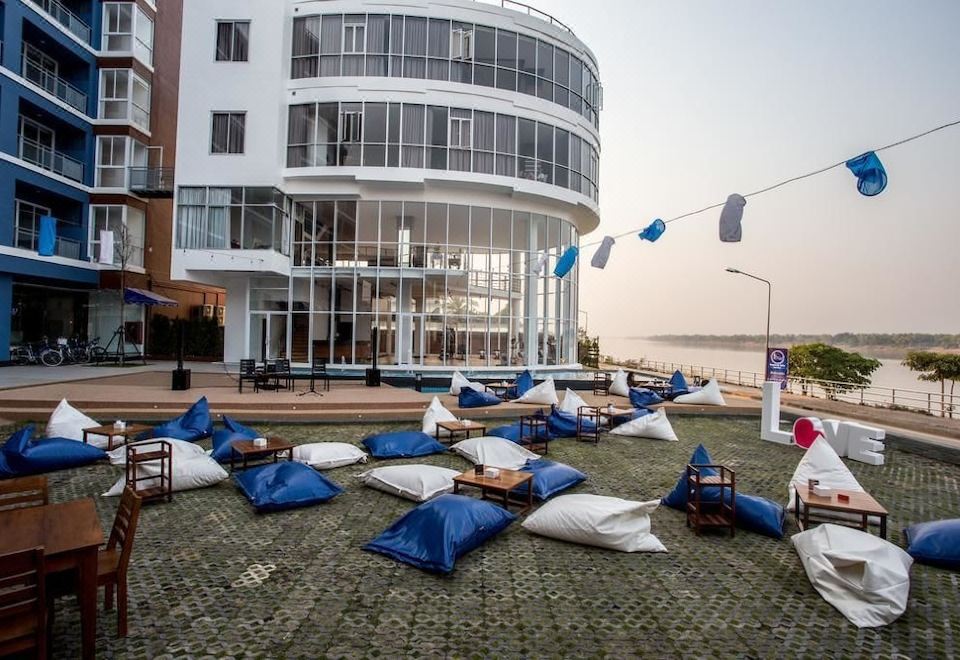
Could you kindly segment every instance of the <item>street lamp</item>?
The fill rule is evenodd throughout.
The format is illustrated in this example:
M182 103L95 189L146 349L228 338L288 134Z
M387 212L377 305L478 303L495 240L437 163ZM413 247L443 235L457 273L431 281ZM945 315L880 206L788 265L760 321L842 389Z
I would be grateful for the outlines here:
M770 281L755 275L727 266L726 271L730 273L742 275L762 282L766 284L768 289L767 319L766 330L766 341L764 363L768 360L770 344L770 322L771 308L772 286ZM766 376L766 366L765 368L765 378Z

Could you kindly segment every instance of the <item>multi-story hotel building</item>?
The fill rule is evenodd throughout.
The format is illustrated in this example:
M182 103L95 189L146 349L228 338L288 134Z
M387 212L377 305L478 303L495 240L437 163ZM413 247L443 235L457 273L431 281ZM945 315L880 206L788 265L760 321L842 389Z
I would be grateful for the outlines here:
M196 306L223 304L223 292L189 283L170 281L174 164L181 25L181 0L121 2L90 0L0 0L0 260L0 365L8 359L9 344L66 336L100 336L104 345L120 324L117 266L100 262L100 231L126 229L125 251L129 256L126 285L153 291L180 304L172 313L187 314ZM145 308L131 304L125 311L131 341L143 344ZM52 254L40 256L40 226L52 222L55 237Z
M286 358L304 365L317 356L348 368L371 364L376 344L380 366L495 369L531 365L566 367L577 364L578 269L559 279L552 272L560 255L598 225L599 112L602 95L595 57L571 30L550 17L519 4L453 0L189 0L185 3L182 38L173 277L226 288L226 360Z

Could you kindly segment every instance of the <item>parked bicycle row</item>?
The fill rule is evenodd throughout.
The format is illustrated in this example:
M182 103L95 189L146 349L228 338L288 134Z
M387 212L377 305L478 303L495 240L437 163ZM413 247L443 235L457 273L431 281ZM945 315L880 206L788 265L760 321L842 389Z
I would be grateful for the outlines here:
M62 336L53 341L49 340L45 337L43 341L10 346L10 360L16 364L23 365L33 365L40 364L53 367L65 364L79 364L98 363L104 361L108 355L104 347L99 346L99 337L86 341L75 338L68 339Z

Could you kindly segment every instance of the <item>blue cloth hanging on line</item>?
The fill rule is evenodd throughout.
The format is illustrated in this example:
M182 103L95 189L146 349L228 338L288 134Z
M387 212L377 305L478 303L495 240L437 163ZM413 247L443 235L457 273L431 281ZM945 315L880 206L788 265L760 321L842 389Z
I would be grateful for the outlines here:
M55 254L56 234L56 219L50 216L40 216L38 244L38 256L52 256Z
M573 267L579 254L579 249L575 246L570 246L564 253L556 265L554 271L554 275L559 278L561 278L567 275Z
M659 239L666 229L665 223L660 218L656 219L639 234L639 238L653 242Z
M887 176L884 168L875 152L869 151L846 162L846 166L858 179L858 191L865 196L875 196L882 192L887 184Z

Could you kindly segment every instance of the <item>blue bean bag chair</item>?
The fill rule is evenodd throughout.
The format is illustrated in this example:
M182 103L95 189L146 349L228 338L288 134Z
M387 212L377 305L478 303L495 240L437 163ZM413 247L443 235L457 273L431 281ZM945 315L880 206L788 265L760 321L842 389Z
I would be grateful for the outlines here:
M960 519L947 519L913 524L903 529L907 544L907 552L918 562L949 569L960 569Z
M664 394L664 398L671 400L677 396L688 393L691 391L683 374L678 370L670 377L669 382L671 387L670 391Z
M461 408L473 408L493 406L502 403L501 399L492 393L486 392L481 392L468 388L463 388L458 397L458 406Z
M577 415L575 414L561 411L553 407L550 414L547 419L548 428L551 435L557 438L572 437L576 437L577 433ZM583 419L583 430L587 433L594 433L597 424L591 420Z
M578 470L568 465L544 459L530 460L519 471L534 473L533 485L534 496L537 500L544 501L557 494L586 480L587 476ZM520 496L525 496L527 492L527 484L512 491Z
M487 435L506 439L519 444L520 428L519 421L511 424L496 427L488 431Z
M234 476L235 483L254 507L260 513L279 511L308 506L328 501L343 492L343 488L336 484L305 464L291 461L282 461L249 469Z
M138 440L153 438L172 438L187 441L195 442L204 438L209 437L213 434L213 424L210 414L208 402L205 395L189 408L184 414L139 435Z
M533 378L529 370L526 370L516 378L516 385L507 389L505 397L509 400L517 399L535 386Z
M629 399L632 405L636 408L645 408L651 405L662 403L665 400L655 392L645 388L630 388L629 393Z
M213 448L211 455L213 459L221 463L229 462L231 455L231 443L235 440L249 440L264 436L260 432L245 426L225 415L224 414L223 419L224 428L216 430L213 434L212 442Z
M371 435L361 441L373 457L386 459L395 458L416 457L445 452L448 448L437 441L434 437L419 431L403 431Z
M400 517L375 539L364 546L365 550L376 552L427 571L439 573L449 573L453 570L456 560L495 536L517 519L516 515L493 503L460 495L444 494L418 506Z
M63 438L53 438L32 440L33 426L27 425L9 437L0 450L0 478L4 478L43 473L87 465L107 458L106 452L89 444Z
M736 525L741 528L775 538L782 538L785 519L785 511L782 505L762 497L736 492ZM670 493L661 500L664 505L685 512L688 500L686 470L684 469L679 477L676 485ZM701 443L692 455L689 464L709 464L713 463L706 449ZM702 493L703 502L715 502L719 500L720 488L703 488ZM714 469L706 468L701 471L702 475L710 476L718 474ZM725 493L729 493L728 488Z

